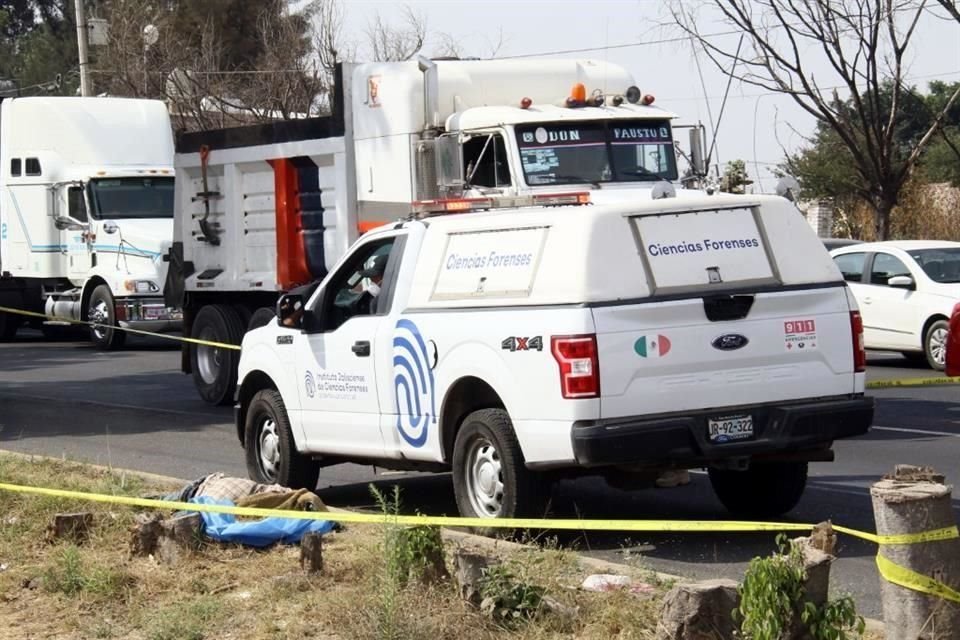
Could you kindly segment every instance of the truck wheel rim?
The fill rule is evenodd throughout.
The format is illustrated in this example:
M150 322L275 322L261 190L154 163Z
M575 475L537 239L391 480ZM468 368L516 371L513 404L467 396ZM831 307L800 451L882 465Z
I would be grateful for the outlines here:
M929 349L932 359L939 365L943 365L945 361L947 330L943 328L938 328L931 332L929 343Z
M268 417L263 422L259 431L258 444L258 457L261 473L266 480L275 481L277 476L277 471L280 461L279 438L274 420Z
M504 486L502 478L502 466L499 454L493 444L485 438L477 437L471 444L466 458L467 464L465 471L467 488L474 511L481 517L496 517L501 514L503 503Z
M109 314L109 310L106 301L102 300L98 300L88 309L88 317L89 321L103 325L111 325L111 320ZM92 326L92 332L98 340L105 340L108 334L109 329L105 326Z
M198 346L197 357L198 368L203 381L208 384L214 384L219 376L222 366L222 356L220 348L202 346ZM208 329L203 329L198 336L198 339L206 341L217 341L218 338L212 330Z

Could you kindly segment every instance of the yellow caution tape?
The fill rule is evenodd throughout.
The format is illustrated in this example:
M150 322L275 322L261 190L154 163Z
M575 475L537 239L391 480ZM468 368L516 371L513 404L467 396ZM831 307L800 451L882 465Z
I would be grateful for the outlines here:
M908 589L930 595L960 604L960 593L944 583L897 564L882 555L878 554L876 558L877 567L881 576L889 582Z
M79 320L0 306L0 312L2 312L55 321L87 326L92 328L101 327L124 331L129 333L200 345L231 350L240 350L241 346L230 344L152 332L117 326L106 325L98 322Z
M960 377L950 377L942 376L940 377L909 379L889 380L882 380L867 382L865 386L869 389L875 389L905 387L934 386L960 384Z
M275 517L308 520L321 520L350 523L489 528L545 529L591 531L674 532L726 532L809 531L815 527L811 524L732 521L624 520L588 520L513 518L476 518L439 516L374 514L350 512L327 512L297 511L182 502L158 499L128 497L0 483L0 490L18 493L165 510L219 513L251 517ZM880 575L888 581L912 590L960 603L960 593L941 582L898 565L879 554L876 561ZM910 534L880 535L834 525L835 531L883 545L920 543L960 538L957 526Z
M905 534L883 535L864 532L839 525L831 525L835 531L863 539L881 545L916 544L928 542L948 540L960 537L960 531L957 526L921 532Z
M414 526L420 525L486 528L549 529L588 531L681 532L724 532L809 531L815 528L813 524L740 521L635 520L555 519L525 518L491 518L448 516L412 516L341 512L310 512L194 503L110 495L1 483L0 490L19 493L159 509L221 513L252 517L274 517L374 524L390 523ZM835 531L880 544L912 544L960 537L957 527L893 536L883 536L845 527L833 525Z

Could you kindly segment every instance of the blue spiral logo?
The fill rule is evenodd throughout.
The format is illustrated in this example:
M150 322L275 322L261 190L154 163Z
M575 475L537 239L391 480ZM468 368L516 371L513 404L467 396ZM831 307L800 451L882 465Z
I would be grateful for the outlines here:
M394 382L397 406L397 426L400 434L406 442L415 447L422 447L427 440L429 423L436 421L434 378L430 364L426 345L416 325L409 320L401 319L396 324L393 345Z
M315 394L316 388L314 378L311 372L307 371L304 378L305 389L306 393L309 398L313 398Z

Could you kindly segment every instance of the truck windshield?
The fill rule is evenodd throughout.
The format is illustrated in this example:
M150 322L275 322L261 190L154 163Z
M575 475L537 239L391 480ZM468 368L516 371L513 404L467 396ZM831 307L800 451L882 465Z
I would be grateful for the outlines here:
M92 216L97 219L125 219L172 218L174 211L174 177L126 177L124 178L104 178L92 180L90 184L92 209Z
M613 121L562 123L539 123L516 126L516 132L522 167L527 184L531 186L584 183L656 181L662 179L672 181L677 179L676 161L670 126L668 120L617 120Z

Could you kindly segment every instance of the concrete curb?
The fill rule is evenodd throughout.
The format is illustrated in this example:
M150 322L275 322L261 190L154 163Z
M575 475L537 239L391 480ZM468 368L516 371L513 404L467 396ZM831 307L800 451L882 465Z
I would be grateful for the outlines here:
M0 449L0 454L27 460L43 460L81 464L98 470L131 475L159 483L183 486L191 481L152 473L87 463L81 461L36 454L28 454ZM577 554L580 565L598 573L609 573L623 575L635 575L642 572L654 575L661 582L685 582L687 578L640 568ZM492 550L507 549L517 551L533 548L532 546L506 540L476 535L465 531L443 528L442 535L447 540ZM867 632L886 634L884 621L869 618L865 618ZM350 510L326 505L331 512L350 512Z

